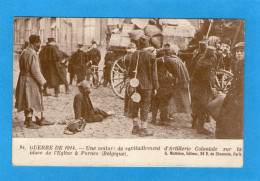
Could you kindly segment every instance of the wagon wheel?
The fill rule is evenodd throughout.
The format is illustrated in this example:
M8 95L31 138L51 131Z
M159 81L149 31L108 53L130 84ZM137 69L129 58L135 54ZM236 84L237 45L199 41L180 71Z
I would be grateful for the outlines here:
M112 66L110 75L111 77L111 86L113 91L116 95L122 99L124 99L125 95L125 75L124 77L125 68L123 60L123 57L121 57L116 60Z
M217 75L216 77L216 81L217 89L222 92L225 93L227 93L231 85L231 82L233 78L233 74L230 72L222 69L218 69L220 70L217 70L216 75Z

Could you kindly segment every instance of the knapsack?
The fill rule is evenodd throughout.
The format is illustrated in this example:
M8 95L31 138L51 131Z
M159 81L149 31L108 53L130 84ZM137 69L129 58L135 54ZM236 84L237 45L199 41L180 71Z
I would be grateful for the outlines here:
M81 118L81 119L76 120L70 123L65 129L63 133L66 134L70 135L75 134L78 132L80 132L84 130L86 125L86 121L85 120Z

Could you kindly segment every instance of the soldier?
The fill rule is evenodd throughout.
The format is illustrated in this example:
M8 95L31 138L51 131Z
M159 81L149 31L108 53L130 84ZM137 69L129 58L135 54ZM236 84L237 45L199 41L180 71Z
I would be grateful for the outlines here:
M107 117L114 114L112 111L106 112L100 109L96 108L93 107L92 102L89 96L90 92L90 84L85 80L84 80L77 85L78 87L80 92L76 95L75 94L73 105L75 117L75 119L79 119L82 118L87 122L91 123L92 122L100 122Z
M85 80L86 76L86 71L88 60L88 58L86 52L83 51L83 44L78 44L78 49L72 56L71 60L71 64L73 65L75 73L77 77L77 83L79 83L84 80Z
M232 65L233 69L232 68L234 75L232 82L231 81L231 86L225 98L220 111L220 115L217 121L216 122L216 138L221 139L243 139L243 131L244 103L244 56L245 52L244 50L245 46L245 42L241 42L237 44L236 44L233 50L236 58Z
M89 55L89 61L91 61L91 64L97 66L98 66L99 63L101 59L101 54L99 50L97 48L97 43L94 41L92 41L92 46L89 52L88 51Z
M199 48L194 51L193 53L192 62L191 60L191 65L189 67L190 76L193 76L193 73L197 63L199 59L203 57L204 55L205 57L205 53L207 46L207 45L205 41L199 41ZM190 86L191 103L191 106L192 108L194 103L193 96L195 85L193 85L194 81L191 81ZM197 120L197 116L195 115L195 111L194 113L193 110L191 115L193 120ZM196 129L197 123L197 121L194 121L191 128Z
M25 117L25 122L26 128L33 129L38 129L39 127L32 122L33 111L39 112L44 110L41 103L41 96L39 92L43 90L43 86L46 82L40 70L39 62L37 54L40 48L41 41L39 36L35 35L31 35L29 38L29 44L27 48L23 51L19 60L20 73L16 89L16 102L15 106L18 112L24 111Z
M159 87L157 95L155 97L152 116L152 123L161 126L165 126L167 121L168 109L171 98L173 97L172 105L169 107L173 110L169 110L174 113L178 112L185 113L190 111L190 105L188 91L188 84L190 79L189 76L188 71L184 63L174 55L174 50L170 48L165 48L165 56L157 59L157 67ZM159 108L160 112L160 121L156 123L156 117Z
M68 59L68 71L70 74L70 79L69 84L72 85L75 75L75 69L73 64L71 60L72 60L72 57L75 52L73 50L71 54L71 55Z
M204 56L199 59L194 71L193 76L191 81L193 85L193 91L192 98L193 102L192 107L193 117L193 121L192 123L194 128L196 128L198 133L207 135L211 134L211 132L204 128L204 124L207 118L207 114L206 107L209 102L213 100L215 93L216 93L214 88L216 83L216 58L215 54L216 52L216 48L212 46L208 46L206 50L205 56Z
M45 84L44 89L44 95L48 95L47 92L47 87L54 88L55 92L55 97L58 97L59 91L60 93L60 88L59 86L63 84L65 85L66 93L69 93L69 88L67 80L67 74L66 70L65 59L69 56L64 52L63 52L57 48L54 38L48 38L48 44L43 48L39 54L41 68L43 75L47 81L47 84Z
M140 95L141 99L139 103L133 102L131 118L133 119L133 125L132 134L142 136L150 136L154 134L147 132L147 117L149 112L149 108L152 94L154 89L154 94L157 94L158 85L157 70L157 66L154 54L146 49L149 45L149 39L146 37L141 37L139 41L140 49L142 50L135 51L132 57L131 62L129 66L129 78L133 79L135 76L139 80L139 84L135 91ZM139 128L138 119L138 114L140 108L141 129Z

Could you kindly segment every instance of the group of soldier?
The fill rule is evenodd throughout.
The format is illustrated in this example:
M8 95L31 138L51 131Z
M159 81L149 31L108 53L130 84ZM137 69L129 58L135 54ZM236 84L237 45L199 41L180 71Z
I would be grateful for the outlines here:
M162 49L162 55L151 46L148 37L141 37L138 43L139 47L137 51L135 44L131 43L127 49L127 53L124 57L124 65L126 69L125 76L126 86L127 84L124 108L124 114L133 119L133 127L131 133L141 137L154 135L147 128L147 123L149 110L152 109L152 119L151 123L160 126L167 126L169 118L168 112L170 100L172 100L173 106L176 110L173 112L189 112L190 106L192 110L192 128L196 129L199 134L208 135L212 133L203 126L210 119L207 110L207 105L218 96L218 91L216 88L216 70L219 65L219 47L210 41L203 44L199 48L194 54L192 61L193 66L192 71L188 71L185 64L174 54L176 53L169 44L165 44ZM97 48L96 42L92 41L92 48L84 53L82 44L78 44L78 50L70 56L58 49L53 38L49 38L46 46L40 49L40 37L35 35L30 35L28 47L22 53L19 61L20 71L16 92L16 108L20 111L24 111L26 127L34 129L39 128L32 120L33 111L43 111L43 107L41 101L41 91L44 95L48 95L47 88L54 88L56 97L58 97L60 84L65 84L66 93L69 93L69 89L68 82L66 78L66 68L67 60L69 63L68 70L70 73L70 85L76 74L78 87L81 91L81 95L75 96L74 105L75 118L83 117L88 122L93 122L102 120L110 114L98 109L93 108L89 95L90 90L88 81L88 77L91 72L91 65L98 66L101 58L100 52ZM243 138L243 122L244 58L244 43L240 42L228 53L224 50L221 54L221 62L225 62L222 66L228 67L234 74L233 81L221 108L220 115L216 122L216 138ZM158 109L160 112L160 117L159 121L156 120ZM39 51L39 62L37 53ZM82 102L83 106L79 107Z
M28 129L38 129L42 125L54 124L42 118L37 122L32 121L33 111L42 112L43 110L42 96L50 96L46 88L54 88L55 93L55 97L58 97L60 90L60 85L64 85L67 94L70 94L69 85L67 79L67 66L69 61L70 85L76 73L77 79L77 84L84 80L88 74L91 65L98 65L101 58L100 52L97 48L96 42L92 40L92 46L87 53L82 50L83 44L78 44L78 50L70 56L58 48L54 38L48 38L46 45L41 47L41 41L39 36L35 35L31 35L29 38L29 42L23 47L19 61L20 72L15 94L16 100L15 106L18 111L24 111L25 117L25 124Z
M209 105L213 100L216 105L214 109L219 109L219 115L214 118L216 122L216 132L215 137L221 139L243 139L243 133L244 75L244 42L237 43L231 51L230 46L228 42L221 42L218 37L212 36L206 41L200 42L200 46L194 53L191 62L193 67L188 71L185 64L176 56L176 52L171 48L169 44L165 44L163 48L163 55L158 55L161 53L149 46L149 40L144 37L140 38L139 42L140 50L135 50L135 45L130 45L127 54L124 58L127 71L126 78L127 86L125 102L125 115L133 119L133 125L132 134L142 136L150 136L154 134L147 131L147 121L149 110L152 110L152 119L150 123L161 126L168 126L169 117L169 107L175 112L188 113L191 107L192 123L192 128L197 130L199 134L209 135L213 133L205 128L205 123L210 121L210 114ZM227 93L217 85L218 74L217 74L218 69L224 69L233 73L233 79ZM131 85L131 81L135 81L136 78L139 82L137 87ZM156 120L158 108L160 112L160 117L159 121ZM137 116L140 109L140 120ZM170 100L173 105L169 106Z

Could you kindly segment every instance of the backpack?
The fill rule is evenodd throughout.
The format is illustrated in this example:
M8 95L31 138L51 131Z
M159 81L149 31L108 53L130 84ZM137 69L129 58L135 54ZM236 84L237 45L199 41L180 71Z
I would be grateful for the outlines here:
M76 120L70 123L65 129L63 133L66 134L70 135L75 134L78 132L82 132L85 128L86 124L86 121L85 120L81 118L81 119Z

